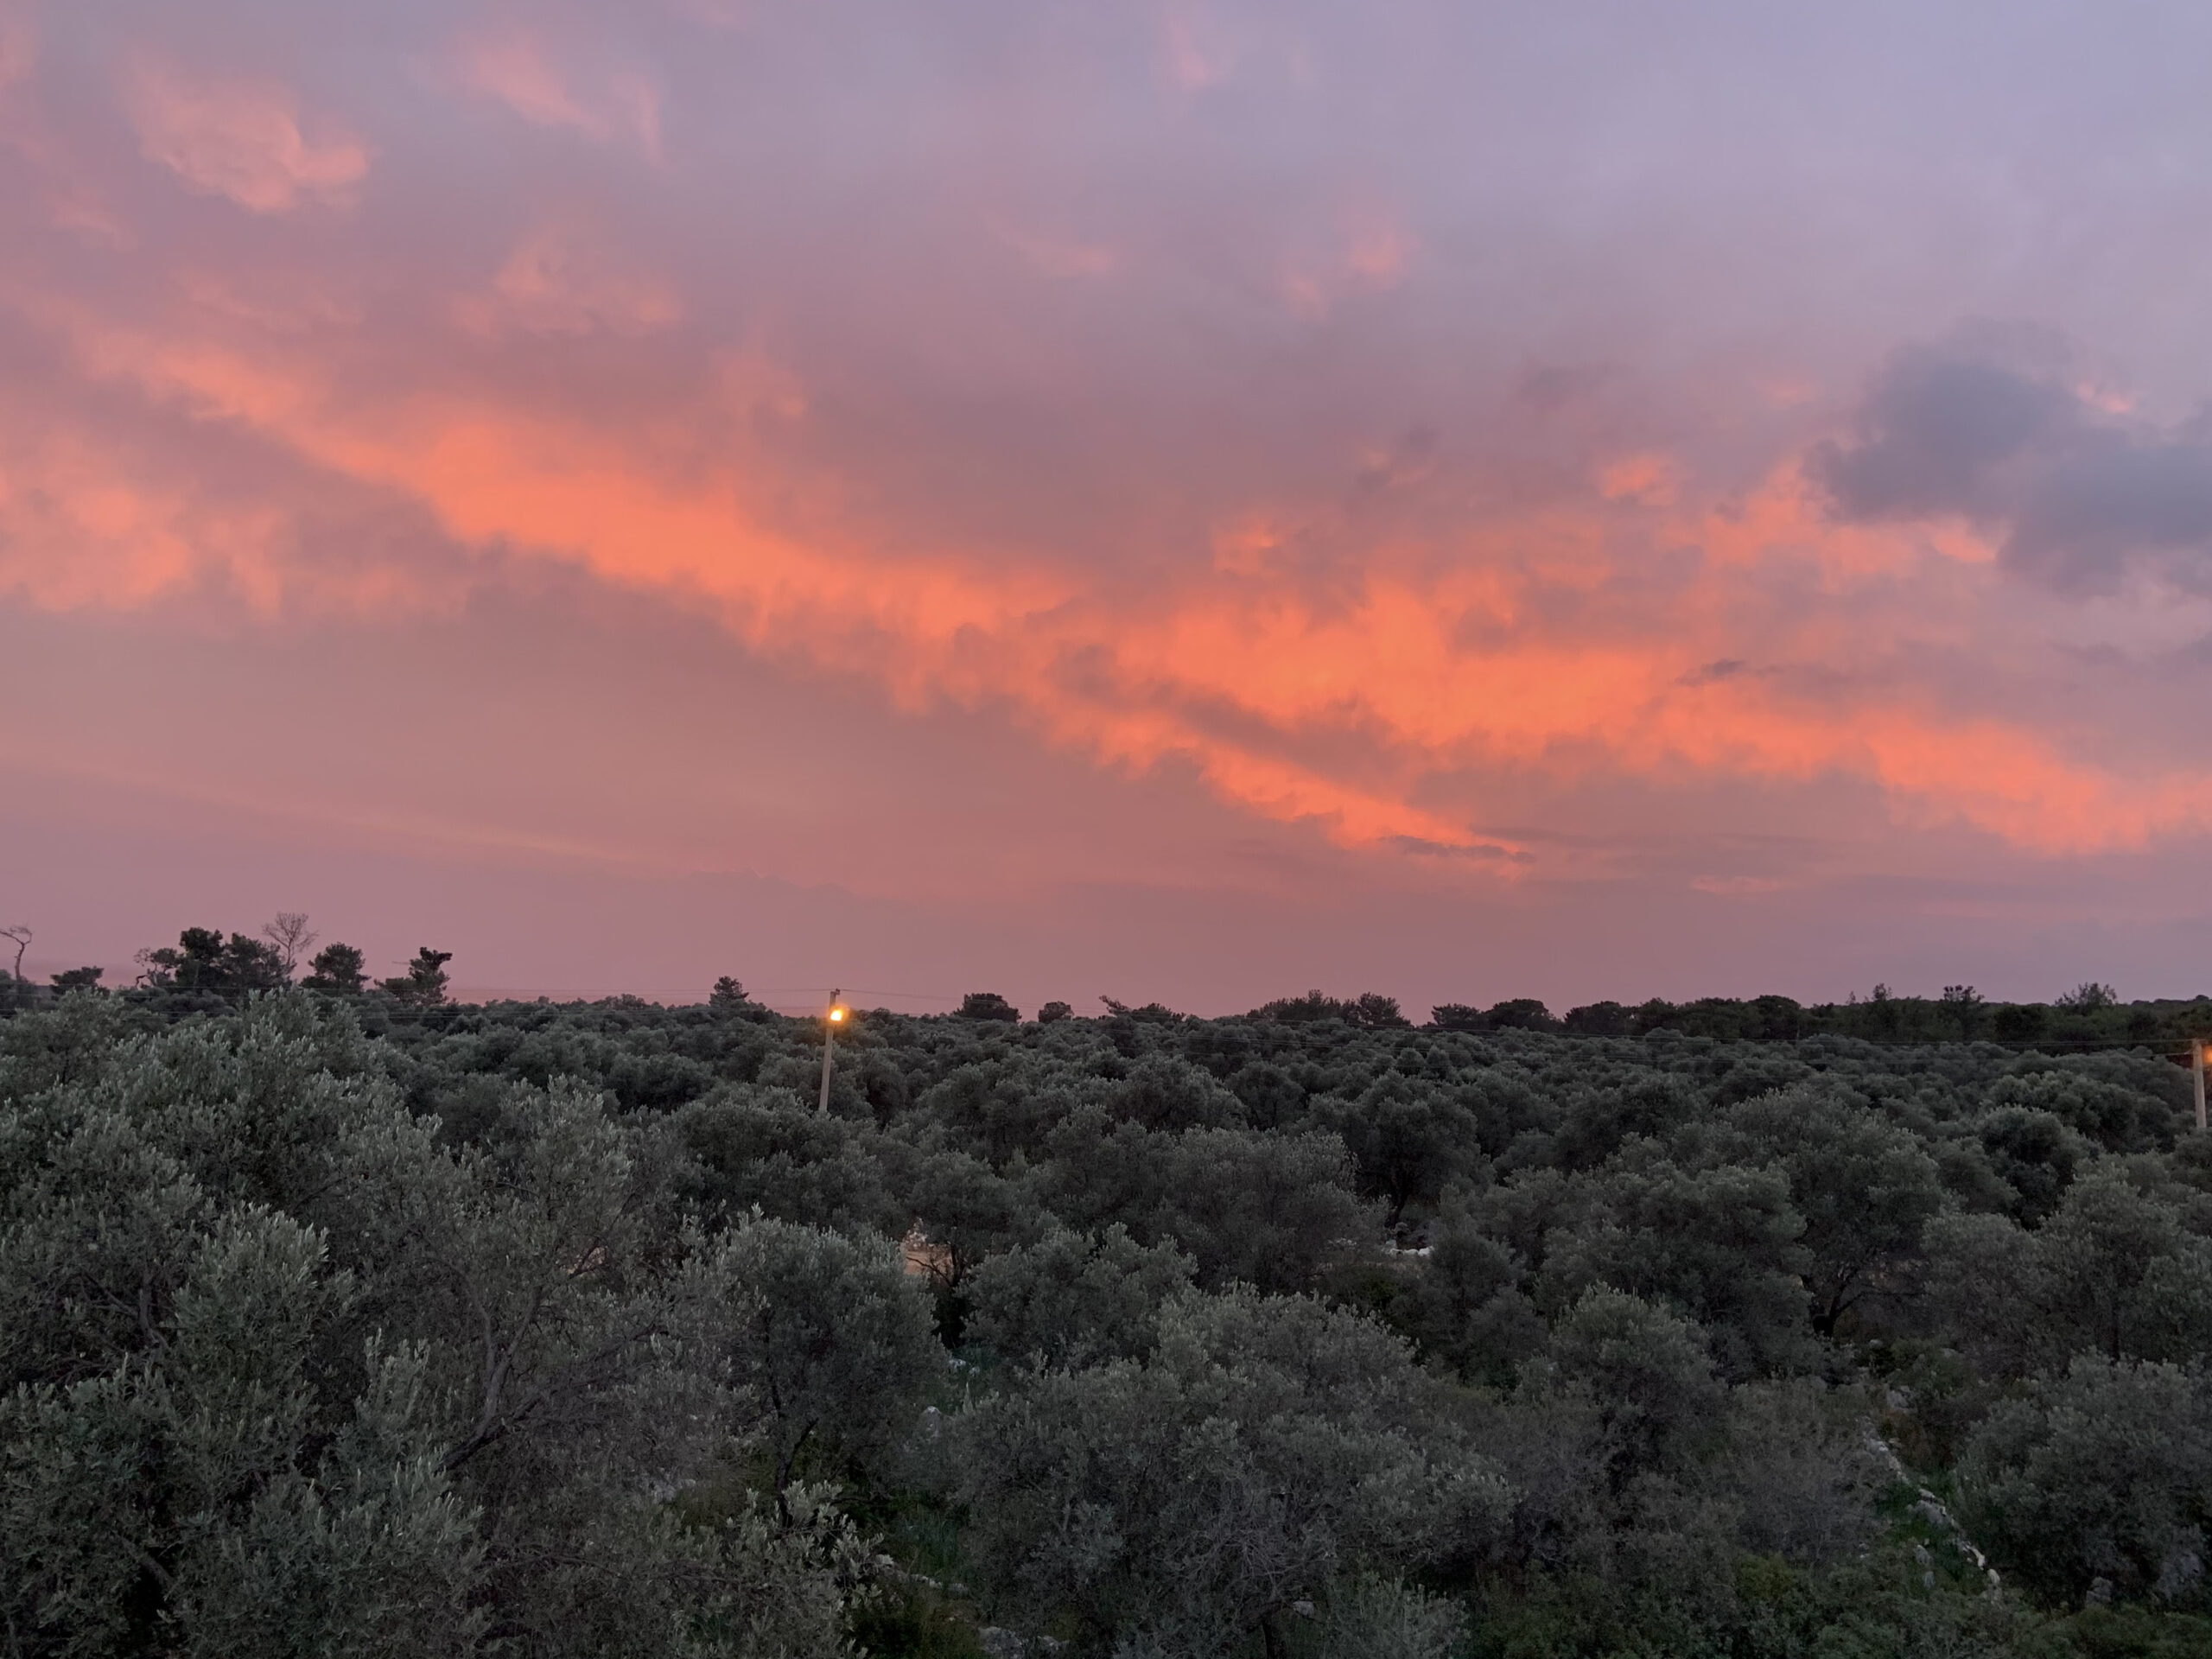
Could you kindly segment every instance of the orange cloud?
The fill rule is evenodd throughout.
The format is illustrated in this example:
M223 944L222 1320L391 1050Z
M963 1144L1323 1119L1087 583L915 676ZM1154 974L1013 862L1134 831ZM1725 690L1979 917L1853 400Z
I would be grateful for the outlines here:
M92 605L130 607L183 585L207 563L219 560L230 537L214 524L194 522L189 501L180 493L151 489L83 435L50 430L40 435L15 432L0 470L0 588L22 594L41 607L60 610Z
M306 200L342 205L369 171L370 156L365 143L338 131L313 141L302 133L295 101L288 91L272 83L195 77L150 60L140 62L126 81L125 98L144 155L202 193L222 195L254 213L286 213Z
M1809 561L1837 582L1901 572L1931 556L1967 564L1990 564L1997 556L1996 546L1961 522L1939 521L1902 526L1838 523L1815 495L1793 456L1745 497L1700 504L1701 511L1669 520L1669 534L1692 542L1718 565L1749 569L1778 558ZM1649 505L1673 505L1671 482L1659 497L1642 496ZM1607 484L1633 481L1616 470L1606 474ZM1609 490L1613 499L1634 499L1630 493Z
M275 505L214 501L187 482L165 478L142 456L119 451L110 436L18 410L0 412L0 589L47 610L134 609L209 589L224 592L266 620L298 608L370 615L421 612L442 601L429 584L385 561L326 561L310 569L303 565L289 514Z
M1217 794L1263 817L1315 823L1342 844L1459 854L1510 874L1538 855L1486 826L1468 779L1497 775L1861 782L1909 821L1955 820L2040 852L2088 852L2212 827L2212 779L2183 770L2129 773L2069 753L2050 736L1882 681L1883 653L1913 629L1909 606L1929 560L1961 582L1990 580L1985 550L1916 531L1838 529L1784 470L1738 503L1702 498L1663 458L1633 455L1605 490L1614 502L1494 511L1444 538L1366 536L1317 575L1288 556L1309 510L1260 507L1225 520L1211 562L1132 588L1009 550L945 545L924 532L889 536L855 509L852 480L799 467L748 424L806 421L806 389L760 353L723 360L706 399L637 423L458 379L367 385L312 339L283 332L124 328L75 301L21 299L99 381L257 440L310 469L410 503L461 544L561 562L611 583L710 611L748 647L870 680L903 708L946 701L1007 709L1049 741L1122 767L1186 765ZM388 605L405 582L305 565L279 524L137 483L130 464L84 442L29 442L20 431L1 455L8 583L45 606L139 603L217 574L266 611L296 601ZM1809 561L1834 594L1904 606L1870 639L1827 611L1764 608L1759 577ZM1702 562L1689 578L1626 598L1651 547L1690 545ZM543 261L523 261L505 299L528 306L558 290ZM1749 657L1811 664L1812 677L1748 671Z
M554 415L527 416L499 407L423 398L367 415L350 410L310 369L202 342L163 341L92 325L74 317L92 367L105 377L130 380L206 417L235 423L351 479L398 489L429 508L454 537L574 562L611 582L710 602L741 638L765 651L800 651L844 671L870 674L910 707L938 697L1012 702L1058 741L1082 745L1109 762L1141 766L1182 756L1225 796L1274 817L1320 820L1349 843L1403 840L1452 849L1502 849L1501 842L1383 791L1365 789L1290 759L1218 741L1172 708L1131 706L1148 678L1170 695L1188 690L1150 660L1143 631L1117 650L1119 693L1102 697L1056 690L1065 662L1109 644L1116 631L1111 615L1060 616L1080 592L1064 579L986 569L956 556L893 559L850 548L823 550L789 541L747 512L746 480L728 474L689 484L659 477L608 444L607 435ZM1180 648L1207 649L1204 626Z
M1646 506L1662 507L1672 505L1678 489L1678 476L1675 467L1665 456L1645 453L1625 456L1605 466L1599 474L1599 493L1608 500Z

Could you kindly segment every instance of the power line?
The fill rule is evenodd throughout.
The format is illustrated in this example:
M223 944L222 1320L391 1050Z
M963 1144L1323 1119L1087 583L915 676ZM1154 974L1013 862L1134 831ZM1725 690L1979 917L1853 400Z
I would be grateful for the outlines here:
M774 987L747 987L748 994L756 991L761 995L830 994L842 988L855 995L894 997L905 1000L957 1002L962 1000L962 995L934 993L915 993L866 988L837 988L817 985Z

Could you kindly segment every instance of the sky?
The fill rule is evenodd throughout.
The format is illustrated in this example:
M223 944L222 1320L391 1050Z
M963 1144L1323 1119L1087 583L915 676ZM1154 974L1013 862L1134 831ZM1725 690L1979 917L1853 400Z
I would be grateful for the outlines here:
M2185 0L1875 0L1824 9L1755 0L1370 0L1370 4L641 0L631 4L0 2L0 919L35 929L25 971L130 960L188 925L243 930L294 909L389 973L420 944L449 950L465 991L695 995L728 972L777 1004L945 1008L968 990L1228 1012L1313 988L1432 1002L1897 992L2048 998L2094 977L2137 997L2212 990L2212 10Z

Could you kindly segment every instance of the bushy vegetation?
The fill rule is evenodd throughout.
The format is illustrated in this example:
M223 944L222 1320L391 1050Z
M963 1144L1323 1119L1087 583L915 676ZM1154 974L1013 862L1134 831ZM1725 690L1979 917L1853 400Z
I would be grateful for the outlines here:
M0 1637L11 1654L986 1655L1523 1659L1547 1655L2107 1655L2212 1650L2212 1144L2195 1133L2189 1073L2152 1047L2060 1052L1895 1033L1693 1031L1637 1017L1607 1035L1522 1003L1409 1024L1386 999L1293 998L1240 1019L1190 1020L1155 1007L1024 1020L996 996L944 1018L860 1012L840 1031L828 1112L815 1109L824 1025L770 1013L728 980L700 1007L447 1003L442 952L395 982L208 930L123 995L84 980L0 1023ZM2056 1013L2124 1042L2129 1010L2110 999ZM2148 1040L2202 1029L2212 1005L2173 1004Z

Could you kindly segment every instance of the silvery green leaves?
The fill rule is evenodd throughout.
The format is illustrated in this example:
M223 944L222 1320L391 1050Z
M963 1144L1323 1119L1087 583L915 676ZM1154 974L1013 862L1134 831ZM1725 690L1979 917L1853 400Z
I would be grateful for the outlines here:
M1011 1613L1035 1618L1071 1607L1096 1633L1136 1633L1164 1651L1201 1651L1239 1640L1363 1562L1412 1567L1497 1525L1508 1499L1503 1482L1425 1405L1422 1383L1402 1342L1370 1322L1312 1300L1238 1289L1220 1296L1180 1295L1162 1310L1154 1352L1077 1370L1042 1370L947 1424L957 1448L953 1493L969 1514L972 1547Z
M65 1007L47 1033L11 1027L0 1109L0 1242L12 1267L0 1284L0 1596L12 1650L26 1654L695 1654L841 1652L849 1599L870 1559L819 1491L768 1513L682 1517L670 1502L757 1433L753 1395L730 1374L738 1300L672 1200L678 1152L671 1125L614 1119L591 1089L506 1087L463 1140L408 1108L367 1060L351 1014L297 997L258 1003L231 1020L74 1044L70 1026L112 1015Z

